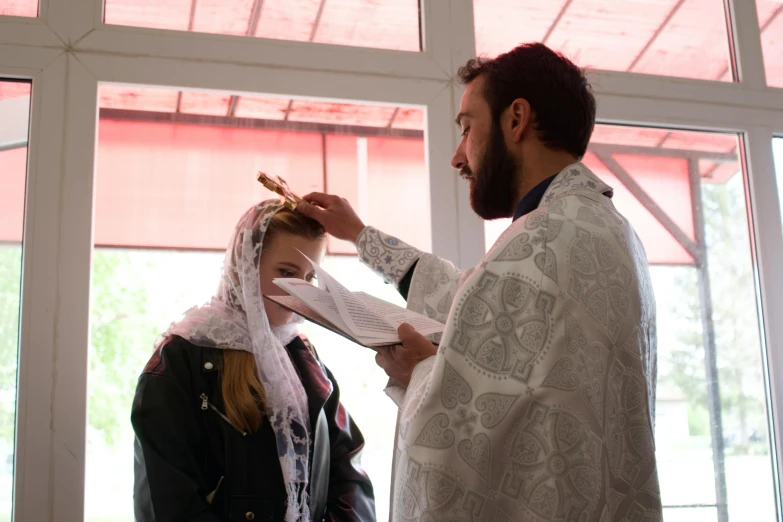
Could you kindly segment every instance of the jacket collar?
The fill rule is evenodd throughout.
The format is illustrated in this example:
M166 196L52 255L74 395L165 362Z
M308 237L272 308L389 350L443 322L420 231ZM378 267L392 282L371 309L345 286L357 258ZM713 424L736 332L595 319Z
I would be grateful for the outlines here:
M308 344L299 337L295 337L286 347L292 362L300 378L308 397L308 409L313 427L319 413L332 393L332 384L326 374L326 370L317 358ZM204 374L218 372L222 361L222 350L201 350L201 370Z
M578 194L587 196L597 200L604 196L610 199L613 195L613 189L602 181L581 162L577 162L568 166L559 173L550 184L541 201L540 206L548 204L554 199L558 199L573 194Z
M300 337L295 337L286 347L294 366L299 374L304 388L308 397L308 405L310 416L310 422L314 426L319 413L332 393L332 384L326 374L325 368L316 357L311 347Z

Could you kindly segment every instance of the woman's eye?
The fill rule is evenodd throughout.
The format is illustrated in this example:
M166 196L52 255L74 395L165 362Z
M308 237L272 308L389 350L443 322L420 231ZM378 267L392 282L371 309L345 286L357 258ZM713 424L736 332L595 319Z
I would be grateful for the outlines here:
M295 275L294 274L292 271L284 269L279 269L279 272L282 277L287 278L291 278Z
M306 280L308 283L312 283L317 280L317 276L313 275L307 277Z
M469 127L466 127L463 131L461 135L464 136L466 136L468 133L470 129Z

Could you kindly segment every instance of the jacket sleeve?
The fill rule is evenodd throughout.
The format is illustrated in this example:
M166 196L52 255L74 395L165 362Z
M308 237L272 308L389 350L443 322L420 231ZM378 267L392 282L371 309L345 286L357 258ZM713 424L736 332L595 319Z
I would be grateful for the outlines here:
M140 378L132 407L131 420L136 435L134 467L135 480L134 489L134 508L137 522L167 522L171 521L218 522L218 518L212 514L206 498L212 489L206 484L197 464L199 426L192 401L176 380L168 376L145 373Z
M367 473L360 467L360 458L364 445L364 439L358 427L339 400L339 388L331 372L326 368L327 375L333 384L333 391L324 407L328 425L331 450L330 465L330 477L325 520L331 522L376 521L373 487Z

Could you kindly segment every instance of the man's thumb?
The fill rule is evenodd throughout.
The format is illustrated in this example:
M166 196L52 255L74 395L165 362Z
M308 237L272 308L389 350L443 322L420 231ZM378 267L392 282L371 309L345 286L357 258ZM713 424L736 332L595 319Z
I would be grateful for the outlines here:
M398 335L403 342L410 340L416 336L419 335L416 331L410 324L406 323L402 323L397 329Z

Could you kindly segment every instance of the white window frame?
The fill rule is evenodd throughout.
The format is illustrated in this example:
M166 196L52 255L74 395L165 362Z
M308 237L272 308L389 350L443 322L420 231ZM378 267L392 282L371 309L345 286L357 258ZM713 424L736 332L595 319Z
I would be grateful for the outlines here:
M305 98L426 107L426 157L429 171L433 251L466 267L476 263L484 251L484 223L470 210L466 187L448 166L459 136L453 123L462 90L455 78L456 69L475 53L472 0L422 0L422 27L425 52L417 53L106 25L102 23L103 0L41 0L40 18L0 17L0 76L33 79L25 219L14 512L14 521L75 521L84 519L88 347L98 83L106 82L163 86L189 90L223 90L235 93L266 93ZM729 0L740 82L728 83L605 71L592 72L600 122L741 133L746 154L757 276L770 381L776 496L781 498L779 459L783 421L777 413L783 403L783 234L771 139L783 133L783 90L766 87L755 1Z

